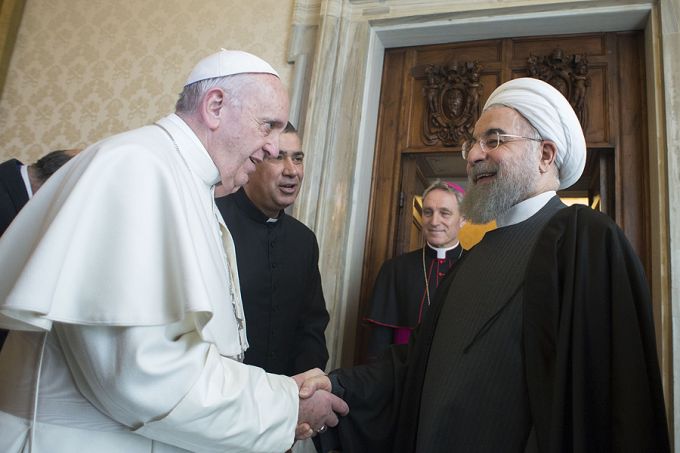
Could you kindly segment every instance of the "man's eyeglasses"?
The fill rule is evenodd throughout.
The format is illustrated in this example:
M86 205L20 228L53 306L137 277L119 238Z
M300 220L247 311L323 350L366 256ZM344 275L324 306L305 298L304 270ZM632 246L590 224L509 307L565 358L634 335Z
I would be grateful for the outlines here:
M473 147L478 143L484 152L488 153L497 149L503 144L519 140L530 140L540 142L544 139L508 134L503 134L497 131L495 131L483 138L479 139L475 139L473 138L464 142L462 146L462 157L466 160Z

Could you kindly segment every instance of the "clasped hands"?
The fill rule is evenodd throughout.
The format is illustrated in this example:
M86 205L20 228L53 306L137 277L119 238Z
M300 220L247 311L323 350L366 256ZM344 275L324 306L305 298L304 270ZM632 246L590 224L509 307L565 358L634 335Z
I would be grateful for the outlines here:
M343 416L349 414L349 408L345 401L331 393L332 386L328 377L320 369L316 368L292 377L299 387L299 401L298 424L296 428L295 439L300 440L312 437L318 432L323 432L327 426L332 427L338 425L338 414Z

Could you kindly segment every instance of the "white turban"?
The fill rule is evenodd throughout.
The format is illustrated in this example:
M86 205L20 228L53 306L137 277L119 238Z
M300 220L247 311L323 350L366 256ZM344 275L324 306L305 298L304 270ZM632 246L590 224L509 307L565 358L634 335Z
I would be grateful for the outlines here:
M584 170L586 158L586 142L580 123L573 109L565 97L556 89L547 83L535 78L518 78L507 82L496 88L489 97L484 107L484 111L494 105L502 105L513 108L526 118L539 133L543 139L551 140L556 144L557 152L555 162L559 172L560 184L560 189L568 188L579 179Z
M219 77L223 77L236 74L251 73L267 73L279 77L278 73L265 61L254 55L242 51L221 49L220 51L209 56L201 60L193 69L185 83L185 86L202 80Z

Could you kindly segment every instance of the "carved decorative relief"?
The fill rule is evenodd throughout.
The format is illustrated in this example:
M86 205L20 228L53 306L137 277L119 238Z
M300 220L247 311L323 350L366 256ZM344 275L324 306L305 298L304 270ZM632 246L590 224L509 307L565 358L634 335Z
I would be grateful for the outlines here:
M439 142L445 146L455 146L460 144L472 134L475 123L479 115L479 100L481 93L480 73L482 68L478 61L459 63L455 61L447 65L427 65L425 69L426 84L423 89L423 94L427 102L423 128L423 142L428 145L433 145Z
M588 88L590 84L590 78L587 58L585 54L575 54L571 55L565 54L561 49L557 48L548 56L537 56L532 54L528 59L528 72L529 76L540 79L550 84L560 91L570 102L585 132L587 125L587 106L586 101Z

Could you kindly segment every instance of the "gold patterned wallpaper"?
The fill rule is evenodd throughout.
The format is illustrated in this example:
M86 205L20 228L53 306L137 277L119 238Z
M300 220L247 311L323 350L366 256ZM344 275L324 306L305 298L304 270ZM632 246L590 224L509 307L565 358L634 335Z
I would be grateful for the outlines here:
M222 47L246 50L262 57L273 65L287 85L293 71L286 59L293 5L293 0L27 0L0 104L0 162L14 156L28 164L52 149L83 147L107 136L149 123L173 111L176 98L187 75L198 60Z

